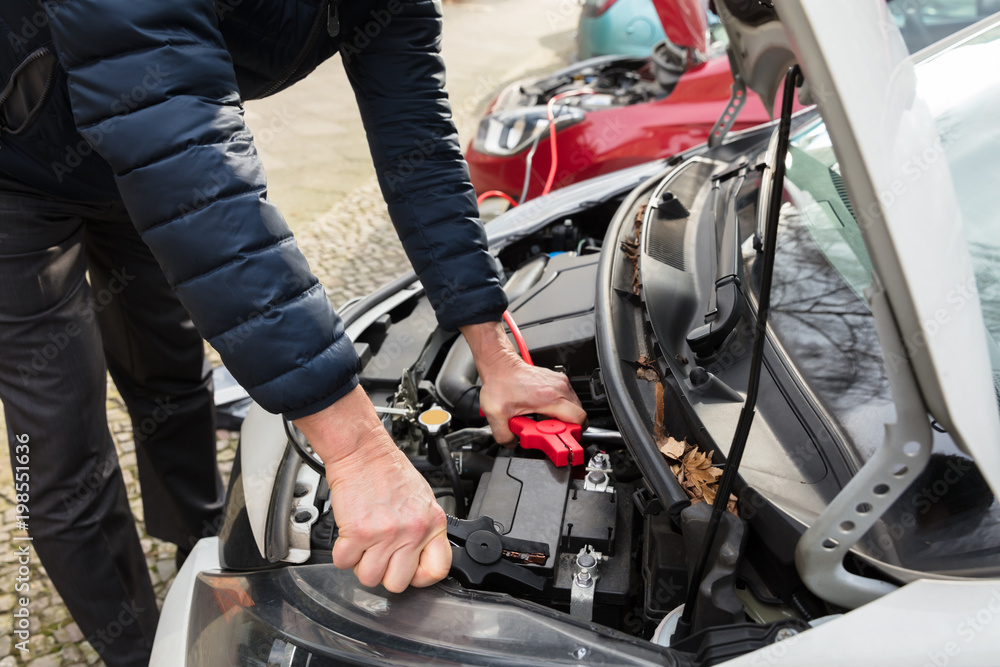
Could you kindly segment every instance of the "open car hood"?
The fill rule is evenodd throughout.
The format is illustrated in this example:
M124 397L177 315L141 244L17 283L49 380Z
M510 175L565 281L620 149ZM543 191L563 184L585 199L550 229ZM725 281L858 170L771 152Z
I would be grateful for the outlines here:
M652 0L667 37L673 44L694 50L700 54L705 55L707 47L707 32L708 28L706 0Z
M824 120L877 277L886 293L926 408L976 462L995 495L1000 496L1000 423L983 318L952 176L945 159L924 162L918 176L911 171L914 157L941 153L942 145L928 103L920 96L913 62L883 0L856 0L847 4L825 0L775 0L773 8L740 0L715 0L715 5L729 35L735 68L766 104L773 100L789 67L798 62L806 79L804 94L817 105Z

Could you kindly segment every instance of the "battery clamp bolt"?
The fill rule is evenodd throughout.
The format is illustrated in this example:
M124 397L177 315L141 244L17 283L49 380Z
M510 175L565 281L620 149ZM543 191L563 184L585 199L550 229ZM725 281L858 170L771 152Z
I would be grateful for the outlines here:
M592 620L596 588L595 584L599 575L597 568L603 557L601 553L594 550L593 546L587 544L577 553L575 561L576 570L572 580L573 584L570 597L570 612L573 617L588 621Z
M605 473L597 471L591 471L587 477L588 481L595 485L599 485L604 483L607 481L607 477Z

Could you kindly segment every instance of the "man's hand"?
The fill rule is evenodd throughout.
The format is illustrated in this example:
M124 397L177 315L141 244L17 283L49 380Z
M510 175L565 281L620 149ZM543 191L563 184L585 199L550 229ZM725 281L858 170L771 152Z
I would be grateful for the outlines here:
M426 587L448 576L451 563L451 548L447 539L445 516L427 483L399 450L383 427L363 389L358 387L330 407L295 422L326 465L332 508L340 533L333 550L333 562L340 569L352 568L363 586L374 586L380 583L390 592L400 592L409 586Z
M547 369L528 365L519 357L499 322L462 326L461 331L469 344L481 379L480 407L488 421L495 439L504 444L512 442L514 437L508 426L509 419L519 415L537 413L567 422L583 424L586 419L586 415L566 376Z

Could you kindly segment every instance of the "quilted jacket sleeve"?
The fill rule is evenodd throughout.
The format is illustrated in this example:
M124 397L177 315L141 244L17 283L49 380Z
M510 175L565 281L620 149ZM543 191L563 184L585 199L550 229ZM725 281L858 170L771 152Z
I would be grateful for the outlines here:
M410 260L428 294L440 325L447 329L489 321L499 321L507 303L493 258L488 253L485 231L478 217L478 210L466 163L462 156L444 84L444 65L440 55L442 20L439 0L376 0L370 3L351 1L341 2L343 37L340 53L358 102L381 187L391 217Z
M244 120L232 61L216 26L213 0L66 0L52 16L52 31L59 58L67 73L75 122L84 138L112 166L119 191L144 241L148 244L200 332L217 349L236 378L265 409L295 418L324 409L357 385L357 357L323 289L309 269L278 209L267 200L264 172Z

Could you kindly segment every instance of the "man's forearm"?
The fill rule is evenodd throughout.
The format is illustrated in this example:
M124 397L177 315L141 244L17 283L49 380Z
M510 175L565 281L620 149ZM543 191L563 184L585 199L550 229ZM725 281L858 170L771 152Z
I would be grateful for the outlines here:
M364 455L377 450L389 438L369 398L362 388L358 386L333 404L314 414L294 420L294 424L305 436L328 468L356 455Z
M519 356L506 334L500 322L487 322L459 327L472 352L480 376L485 383L495 375L508 372L517 365Z

